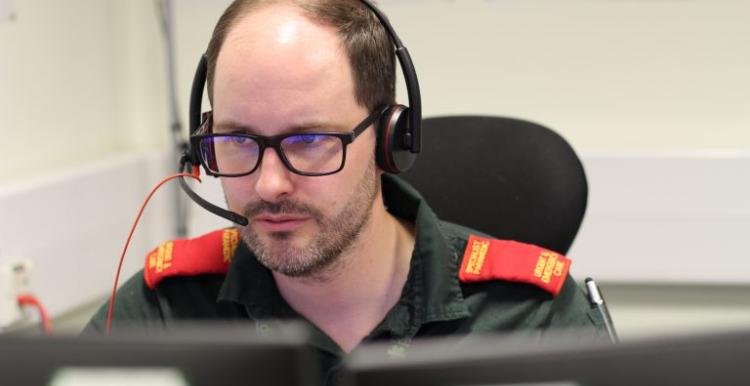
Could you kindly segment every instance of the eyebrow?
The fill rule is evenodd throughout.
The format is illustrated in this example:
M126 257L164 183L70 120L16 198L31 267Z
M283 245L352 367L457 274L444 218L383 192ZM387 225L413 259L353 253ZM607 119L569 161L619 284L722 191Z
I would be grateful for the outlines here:
M320 121L313 121L295 125L294 125L284 129L280 134L313 132L317 131L334 132L346 132L351 131L352 128L340 124L328 123ZM239 132L255 135L259 135L257 129L253 127L233 121L226 121L218 123L214 123L214 132L218 133Z

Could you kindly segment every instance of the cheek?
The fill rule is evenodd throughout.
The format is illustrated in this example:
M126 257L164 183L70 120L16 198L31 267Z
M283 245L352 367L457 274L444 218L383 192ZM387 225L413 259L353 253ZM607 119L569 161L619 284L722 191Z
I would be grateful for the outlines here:
M296 194L290 199L312 205L323 213L329 213L336 210L339 201L341 197L347 194L348 186L343 183L341 172L330 176L302 178L298 183Z
M247 177L237 177L233 178L221 178L221 184L227 204L230 210L237 211L241 211L250 200L252 200L253 193L253 182Z
M316 202L327 203L336 208L346 204L354 193L357 192L363 182L363 178L378 178L379 174L375 176L367 175L371 172L370 167L375 162L374 147L374 138L361 138L361 143L359 140L349 147L347 154L345 167L338 173L328 177L322 177L323 181L317 185L321 192L325 192L325 196L319 198Z
M371 127L352 143L347 148L346 162L344 170L352 171L352 169L356 169L356 174L360 174L369 167L369 163L374 161L376 144L376 127Z

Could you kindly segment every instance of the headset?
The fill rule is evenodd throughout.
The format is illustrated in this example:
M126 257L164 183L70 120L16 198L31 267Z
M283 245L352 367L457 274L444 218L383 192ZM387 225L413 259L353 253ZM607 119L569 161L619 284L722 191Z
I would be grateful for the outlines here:
M391 39L406 84L409 106L394 104L384 109L377 123L376 162L381 169L388 173L397 174L408 170L414 162L421 149L421 96L417 76L408 50L402 43L386 16L369 0L358 0L375 15ZM207 56L202 54L193 81L190 99L189 118L190 137L195 134L204 122L201 106L207 75ZM182 178L179 183L187 195L204 209L240 225L247 225L249 221L245 217L212 204L197 195ZM188 142L180 161L180 170L191 167L195 176L199 173L200 164L198 149L193 148Z

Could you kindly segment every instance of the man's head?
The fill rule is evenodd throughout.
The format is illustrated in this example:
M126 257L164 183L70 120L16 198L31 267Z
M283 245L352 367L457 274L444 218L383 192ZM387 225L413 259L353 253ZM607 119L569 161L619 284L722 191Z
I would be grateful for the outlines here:
M217 60L228 33L246 15L256 9L269 5L286 3L297 6L309 18L315 22L333 27L339 35L349 60L355 81L356 98L358 102L372 111L379 106L392 105L395 101L395 56L390 38L380 23L370 10L358 0L235 0L225 11L217 23L207 49L207 82L209 98L213 101L213 86Z
M268 137L301 132L325 132L348 133L377 107L393 103L394 64L393 49L388 36L371 12L357 1L280 1L257 0L234 2L219 21L208 51L208 84L213 106L213 133L244 133ZM242 230L243 238L265 266L289 276L307 276L319 274L336 265L337 258L354 243L370 219L375 203L381 206L379 176L374 159L376 133L369 128L348 145L343 170L331 175L312 177L299 175L289 170L275 149L263 151L260 167L248 176L221 179L229 208L244 214L251 222Z

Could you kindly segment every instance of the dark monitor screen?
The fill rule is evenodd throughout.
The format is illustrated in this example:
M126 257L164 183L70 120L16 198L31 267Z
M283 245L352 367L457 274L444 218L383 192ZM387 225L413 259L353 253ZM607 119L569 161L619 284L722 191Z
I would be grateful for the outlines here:
M342 378L346 386L403 385L458 386L481 385L612 385L616 386L649 385L750 385L750 330L711 335L674 337L627 342L616 345L608 344L574 342L564 336L539 342L505 337L489 337L460 341L428 341L414 344L402 358L383 355L385 348L378 346L362 347L345 360Z
M286 326L274 335L257 335L253 324L244 325L197 325L145 335L141 334L120 333L111 337L61 337L41 338L14 336L0 336L0 385L27 386L115 385L192 386L217 385L316 385L320 383L319 363L312 348L308 343L307 332L298 326Z

